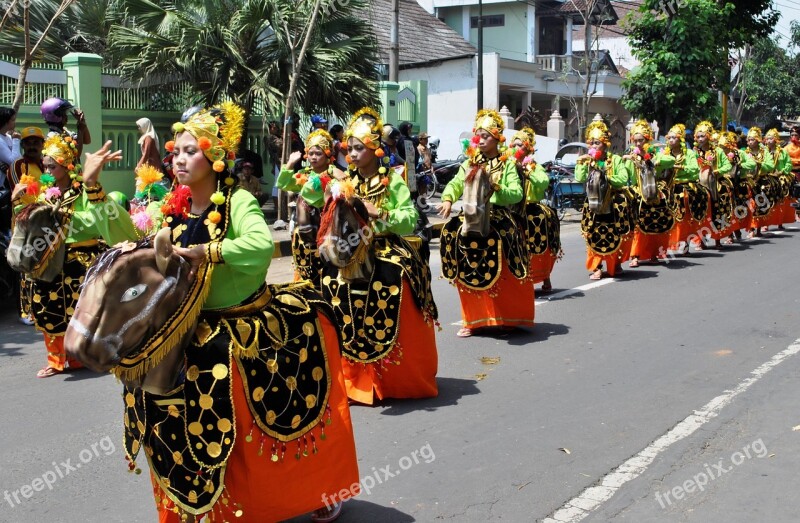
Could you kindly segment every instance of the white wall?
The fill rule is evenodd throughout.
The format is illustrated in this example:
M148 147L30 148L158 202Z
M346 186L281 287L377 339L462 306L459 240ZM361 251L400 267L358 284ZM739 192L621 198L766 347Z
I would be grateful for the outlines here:
M399 81L414 80L427 80L428 87L428 134L440 139L438 159L454 159L461 153L460 134L471 131L474 117L477 111L477 70L473 59L465 58L443 62L436 66L415 69L399 70Z
M626 38L622 37L616 37L612 38L599 38L599 50L608 50L616 66L620 65L630 70L640 64L633 56L630 47ZM584 51L584 39L574 39L572 48L573 52L578 51Z

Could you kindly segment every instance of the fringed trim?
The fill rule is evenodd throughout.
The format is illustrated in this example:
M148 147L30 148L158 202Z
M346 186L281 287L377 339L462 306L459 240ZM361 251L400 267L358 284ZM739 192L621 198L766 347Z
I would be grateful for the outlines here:
M144 344L142 349L134 356L130 358L123 358L117 366L112 369L112 373L119 379L129 382L138 380L160 363L167 354L180 343L184 336L194 327L211 288L210 281L214 265L206 263L199 268L193 286L181 305L163 326L148 340Z
M324 412L325 420L321 420L313 429L302 436L290 441L281 441L266 434L258 427L255 420L252 422L250 431L245 438L246 443L252 443L258 436L259 447L258 456L263 456L265 446L271 442L271 447L269 455L271 462L275 463L284 461L287 450L291 453L291 447L295 445L294 459L299 460L303 457L307 457L311 454L316 454L320 451L317 447L317 437L322 441L327 439L325 432L325 427L332 424L331 408L328 403ZM254 435L254 431L262 432L260 436ZM319 429L318 436L314 434L315 429Z

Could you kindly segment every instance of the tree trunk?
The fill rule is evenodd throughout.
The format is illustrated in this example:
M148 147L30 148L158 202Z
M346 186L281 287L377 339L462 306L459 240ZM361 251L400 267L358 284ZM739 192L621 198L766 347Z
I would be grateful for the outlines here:
M23 101L27 73L32 62L28 59L21 61L19 71L15 95L12 106L15 112L19 112L19 109Z
M591 15L595 2L591 1L588 5L584 22L585 31L584 38L584 68L585 76L582 95L582 99L581 112L579 118L579 137L583 137L584 131L588 124L589 100L589 91L592 75L592 64L591 49L592 45L591 38Z
M290 154L291 148L291 130L290 125L293 108L293 102L297 87L297 83L304 61L306 52L308 47L319 10L321 4L321 0L315 0L314 6L310 22L306 27L306 31L301 49L294 64L288 93L286 99L284 116L283 145L281 157L281 166L285 164ZM288 196L285 191L280 190L279 195L278 219L286 220L288 217Z

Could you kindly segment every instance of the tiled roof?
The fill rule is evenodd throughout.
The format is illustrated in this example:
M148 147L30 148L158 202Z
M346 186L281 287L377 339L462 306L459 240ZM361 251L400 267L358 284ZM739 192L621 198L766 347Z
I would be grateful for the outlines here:
M547 0L537 3L537 16L567 16L579 21L582 19L581 14L585 12L590 4L587 0L572 0L566 1ZM606 3L610 4L608 12L614 19L606 23L614 24L620 18L615 10L616 6L622 2L617 2L613 1L600 1L594 4L594 12L596 13L602 10Z
M626 26L625 20L629 13L635 13L645 0L611 0L610 3L617 14L619 19L617 23L611 26L604 24L599 27L595 26L593 29L594 34L601 38L626 38L625 26ZM581 25L573 29L573 40L583 40L584 36L584 29Z
M460 35L443 22L428 12L415 0L400 0L399 26L400 67L475 55L478 51ZM392 10L392 0L372 0L370 9L367 15L379 44L380 53L385 64L389 64L390 37Z

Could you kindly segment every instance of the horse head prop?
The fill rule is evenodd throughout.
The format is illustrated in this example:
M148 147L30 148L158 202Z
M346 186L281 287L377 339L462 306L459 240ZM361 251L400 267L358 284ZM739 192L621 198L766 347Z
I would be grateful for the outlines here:
M369 281L374 267L374 255L372 247L374 232L369 222L369 216L364 202L350 190L340 188L338 184L330 184L326 190L326 200L321 215L321 221L317 238L317 243L321 260L327 265L338 268L340 278L349 283Z
M193 281L189 280L190 264L174 252L170 240L171 230L163 227L153 240L147 238L135 244L128 242L117 246L100 256L87 273L76 308L65 335L65 347L68 353L95 371L106 372L110 370L130 387L140 387L147 392L164 394L178 385L184 361L184 350L194 332L202 302L199 277Z
M638 180L638 187L643 200L651 204L659 199L659 193L656 175L656 170L652 161L648 159L643 159L634 163Z
M464 218L461 235L467 236L488 237L491 227L492 205L490 201L493 192L490 174L483 166L476 165L471 167L470 172L465 176L462 207Z

